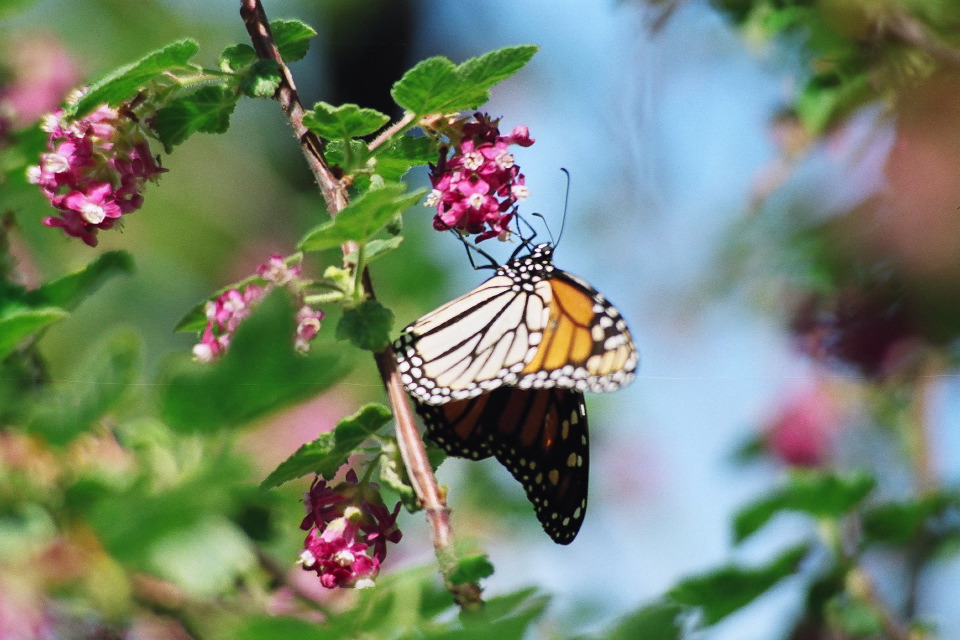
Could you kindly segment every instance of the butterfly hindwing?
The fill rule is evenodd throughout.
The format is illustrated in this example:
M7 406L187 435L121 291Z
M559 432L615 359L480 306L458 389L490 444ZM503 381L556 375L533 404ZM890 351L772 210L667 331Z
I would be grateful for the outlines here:
M556 543L567 544L575 538L585 516L588 481L588 425L582 392L562 388L525 389L502 387L477 397L453 401L440 405L429 405L415 400L417 411L424 419L429 437L450 455L478 459L494 455L523 486L545 531Z

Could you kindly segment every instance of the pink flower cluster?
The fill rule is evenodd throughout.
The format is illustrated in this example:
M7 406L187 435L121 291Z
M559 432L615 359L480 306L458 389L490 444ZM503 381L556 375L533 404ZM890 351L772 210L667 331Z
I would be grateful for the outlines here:
M75 122L64 119L62 109L47 117L41 127L48 133L48 152L41 154L40 163L27 169L28 180L40 187L52 205L59 210L59 217L47 217L42 221L46 226L62 228L67 235L79 238L92 247L97 245L97 231L112 228L122 216L141 208L143 201L142 192L147 181L154 181L166 170L160 167L152 154L143 128L128 110L111 108L105 105Z
M315 571L325 588L371 586L386 555L388 542L397 543L403 535L396 525L400 502L391 513L384 504L377 485L372 483L359 483L355 471L349 470L344 482L332 488L321 478L316 478L304 498L307 514L300 527L308 532L304 548L300 554L300 562L304 570Z
M205 305L207 323L201 335L200 342L193 347L193 353L196 360L203 363L210 363L225 353L238 326L250 314L253 307L259 302L275 287L289 287L301 304L295 316L297 324L294 345L299 352L309 351L310 342L318 333L324 313L302 303L302 296L299 290L298 281L302 273L302 264L288 265L282 256L273 255L257 268L257 275L265 282L262 286L253 282L241 288L230 289Z
M443 147L437 164L431 166L430 178L433 189L424 204L437 209L433 227L438 230L456 229L464 234L478 234L477 242L499 236L507 230L514 215L516 203L528 196L525 179L509 150L511 144L527 147L534 143L526 127L518 126L507 136L501 136L496 121L491 121L486 114L476 113L474 121L459 123L462 136L458 139L451 138L454 153L447 159L447 149Z

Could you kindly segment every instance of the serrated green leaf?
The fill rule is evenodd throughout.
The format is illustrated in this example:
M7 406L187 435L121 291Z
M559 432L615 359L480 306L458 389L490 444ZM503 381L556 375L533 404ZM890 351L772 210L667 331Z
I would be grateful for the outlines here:
M658 601L647 605L621 618L604 636L605 640L633 640L647 638L659 640L681 640L683 627L680 617L686 609L674 602Z
M172 363L161 378L161 416L174 430L182 432L208 432L240 427L258 418L318 394L336 382L344 374L344 365L337 353L316 344L305 357L293 350L294 312L285 291L278 290L266 298L239 327L226 354L218 361L206 365L187 361Z
M317 102L312 109L304 114L303 123L306 127L322 138L330 140L339 139L345 140L370 134L378 130L390 120L388 116L374 109L362 108L355 104L344 104L336 107L325 102Z
M364 242L369 239L395 217L419 201L426 191L421 189L407 195L404 184L387 183L381 188L368 191L352 201L335 219L308 232L298 245L301 251L319 251L338 247L348 241Z
M134 270L134 263L131 255L123 251L112 251L103 254L80 271L49 281L37 289L27 293L25 299L29 305L47 305L61 307L68 310L73 310L84 299L95 292L109 279L120 274L131 274Z
M684 580L669 591L668 597L676 603L686 606L699 608L702 618L702 623L706 626L712 625L747 605L784 578L796 572L797 566L809 550L805 545L789 549L766 566L758 568L748 568L732 565L698 576Z
M9 310L0 315L0 360L5 359L28 337L36 334L45 328L68 317L69 313L63 309L55 307L41 307L37 308L22 308L14 310Z
M135 62L119 68L92 85L85 95L71 108L66 109L68 117L79 118L87 114L102 104L117 106L135 95L138 90L170 70L179 69L190 66L188 61L200 50L197 42L191 39L185 39L170 44L147 55Z
M336 336L338 340L348 340L359 348L375 352L382 351L390 342L390 338L394 317L392 312L375 300L368 300L355 307L344 311L337 325Z
M388 181L400 180L410 168L438 161L437 143L434 139L426 137L417 138L405 135L400 137L389 144L375 151L376 163L374 171Z
M215 85L201 88L192 94L174 100L167 106L158 111L155 121L155 128L158 136L168 153L175 146L182 143L195 132L214 133L224 133L229 126L229 119L236 105L237 95L222 86Z
M302 59L306 54L309 48L309 40L318 34L313 28L299 20L289 19L278 19L270 22L270 26L273 37L282 59L286 62L290 62Z
M87 430L120 399L137 377L139 370L141 344L138 335L125 333L112 336L98 346L72 371L68 381L52 385L37 398L27 424L27 429L31 432L43 436L50 444L63 445Z
M469 584L476 584L479 580L487 578L494 573L494 567L486 554L474 554L459 558L453 572L447 577L453 585Z
M403 237L396 236L388 239L378 239L370 240L366 245L364 249L364 255L365 263L368 264L377 258L382 256L399 247L403 240ZM357 260L358 255L358 251L353 251L344 257L344 262L355 265Z
M822 472L797 470L789 476L786 486L740 510L734 518L735 539L739 542L756 532L776 514L783 511L797 511L821 518L839 518L853 509L872 491L875 481L868 474L854 473L842 476Z
M391 94L397 104L419 117L431 113L446 113L475 108L489 100L489 89L499 82L514 74L528 62L539 48L532 44L503 48L469 60L458 66L440 55L423 61L405 74L392 88Z
M325 154L330 165L338 167L346 174L351 174L366 168L370 154L366 144L362 140L354 139L348 140L346 146L343 140L330 140ZM369 189L369 177L363 173L358 173L354 178L354 189L362 193Z
M251 65L249 72L244 74L240 83L240 89L245 95L255 98L270 98L275 94L281 83L282 76L279 64L275 60L259 59Z
M231 72L236 72L254 63L257 59L257 55L252 46L245 44L235 44L224 49L220 55L219 60L219 68L224 71Z
M268 489L305 475L314 473L328 480L332 479L337 471L366 439L375 434L392 420L392 415L388 408L378 404L367 404L353 415L339 421L331 432L320 435L317 439L302 446L286 460L279 465L260 485L262 489Z

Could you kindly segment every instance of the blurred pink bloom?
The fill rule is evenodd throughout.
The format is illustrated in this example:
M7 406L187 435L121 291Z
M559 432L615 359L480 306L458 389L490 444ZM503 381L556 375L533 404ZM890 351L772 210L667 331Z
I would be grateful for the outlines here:
M71 88L79 82L81 76L79 68L56 37L44 34L20 35L9 40L3 48L4 81L0 85L0 118L8 118L13 129L26 127L59 106Z
M781 461L789 465L814 467L823 465L831 459L833 440L840 423L840 413L835 400L824 386L820 384L800 391L786 400L766 427L763 438L767 451Z

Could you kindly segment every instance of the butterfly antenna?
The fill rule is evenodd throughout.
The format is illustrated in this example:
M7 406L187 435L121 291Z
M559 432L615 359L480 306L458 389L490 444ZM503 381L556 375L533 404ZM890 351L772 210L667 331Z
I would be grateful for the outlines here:
M571 176L569 171L565 168L561 168L565 175L567 180L564 204L563 213L561 220L561 226L554 246L558 245L562 237L564 231L569 202L571 182Z

